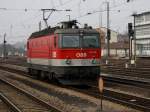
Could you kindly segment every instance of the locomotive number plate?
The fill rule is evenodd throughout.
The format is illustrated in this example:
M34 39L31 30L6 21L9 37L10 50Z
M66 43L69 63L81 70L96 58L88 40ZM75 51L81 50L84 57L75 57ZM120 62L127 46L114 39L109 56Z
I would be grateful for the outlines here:
M82 58L87 57L87 53L76 53L76 57L78 58Z

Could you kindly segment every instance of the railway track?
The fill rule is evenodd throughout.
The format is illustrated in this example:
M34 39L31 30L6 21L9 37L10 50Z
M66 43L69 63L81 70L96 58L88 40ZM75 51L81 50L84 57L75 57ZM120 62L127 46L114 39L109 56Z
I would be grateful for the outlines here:
M8 98L3 95L5 94L0 93L0 111L3 112L18 112L12 102L7 99Z
M138 97L131 95L115 91L107 89L104 89L103 98L107 100L115 102L121 104L131 107L136 109L141 110L145 112L150 112L150 99L146 99L144 98ZM97 87L91 87L93 88L89 88L88 91L86 87L86 90L82 89L83 90L76 88L72 88L75 89L77 91L79 91L85 93L89 95L91 95L97 98L101 98L100 95L99 91Z
M147 89L145 88L150 89L150 82L144 81L140 79L133 79L133 77L129 78L130 77L120 77L120 74L119 77L115 76L117 77L112 76L114 77L110 76L102 75L103 79L108 82L120 84L131 85L131 86L135 86L143 88Z
M7 108L7 111L16 112L21 112L21 110L11 101L2 93L0 93L0 98L3 102L4 103L8 106L4 108ZM4 110L3 108L2 112Z
M150 98L142 97L130 94L124 92L118 91L105 87L104 89L103 96L104 99L114 102L124 105L140 110L141 110L145 112L150 112ZM97 86L93 85L90 82L88 87L87 85L85 88L83 86L79 87L80 86L73 86L75 87L70 86L70 90L71 89L87 94L95 97L96 98L101 98L99 90ZM108 84L120 84L118 83L125 85L134 85L131 87L134 87L135 85L135 87L139 85L140 87L145 88L150 88L150 85L147 85L147 86L143 83L138 82L138 81L133 82L135 81L125 80L123 82L123 78L121 81L119 78L117 79L114 78L114 79L107 77L103 77L105 81L106 86Z
M125 76L121 77L113 77L109 76L109 77L105 75L102 74L102 76L105 80L106 81L113 82L114 83L118 83L131 85L140 87L145 88L150 88L150 82L146 82L142 80L137 80L140 79L136 77L135 79L131 79L134 77L130 78L128 78L128 76L124 78L123 77ZM2 66L0 66L0 69L2 69L10 72L17 73L17 74L20 73L23 75L25 75L25 76L33 78L35 76L31 76L27 74L27 71L15 69L13 68ZM119 76L121 76L120 74Z
M141 78L150 79L150 74L149 76L150 72L149 70L143 70L129 69L122 68L121 70L121 68L107 67L101 70L105 73L116 74L125 76L129 76Z
M0 79L0 89L1 93L4 93L0 95L4 102L6 102L13 111L14 112L34 112L32 111L37 112L62 112L62 111L47 103L38 98L26 91L12 84L4 79Z
M145 112L149 112L150 110L150 99L146 99L144 98L138 97L131 95L126 94L114 91L105 89L104 91L104 95L103 97L108 100L119 103L124 105L128 105L127 106L141 110ZM100 97L99 93L98 88L94 87L83 89L84 88L69 87L67 86L66 88L74 89L75 90L89 95L93 96L97 98L101 98ZM12 71L14 70L13 69L7 68L4 69L10 72L14 72L17 73L17 70ZM19 73L21 72L20 70Z

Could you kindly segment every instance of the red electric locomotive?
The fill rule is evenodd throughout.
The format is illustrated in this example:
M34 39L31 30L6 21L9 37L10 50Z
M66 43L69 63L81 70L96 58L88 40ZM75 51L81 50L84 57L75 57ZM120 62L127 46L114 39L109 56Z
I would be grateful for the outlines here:
M50 79L55 78L60 79L58 78L71 79L91 79L96 78L99 76L100 72L100 63L101 53L100 42L99 33L95 30L90 27L87 26L83 28L78 28L77 24L76 26L76 21L71 21L67 22L62 22L62 27L47 28L41 31L33 33L29 38L27 42L27 53L28 71L30 74L39 76L40 77L47 77Z

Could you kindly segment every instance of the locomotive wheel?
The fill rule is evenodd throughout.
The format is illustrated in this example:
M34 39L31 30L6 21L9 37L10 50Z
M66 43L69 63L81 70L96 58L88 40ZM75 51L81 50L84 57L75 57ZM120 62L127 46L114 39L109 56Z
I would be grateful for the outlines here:
M55 75L57 75L53 72L51 72L48 76L49 80L53 80L53 82L56 78Z
M53 77L54 73L49 73L48 75L48 79L51 80L53 80L54 76Z
M43 71L40 72L40 77L41 79L45 79L45 75L47 74Z
M27 70L28 74L32 75L31 74L31 68L28 68L28 72Z
M34 70L34 76L38 79L40 79L41 78L40 73L41 75L41 71L39 70Z
M32 76L34 75L34 70L32 68L28 68L28 74Z

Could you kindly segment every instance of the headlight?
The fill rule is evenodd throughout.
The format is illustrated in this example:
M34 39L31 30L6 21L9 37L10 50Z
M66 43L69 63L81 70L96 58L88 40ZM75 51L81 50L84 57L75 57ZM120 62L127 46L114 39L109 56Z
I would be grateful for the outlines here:
M66 64L71 64L71 59L66 59Z
M96 59L92 59L92 64L96 64L97 63Z

